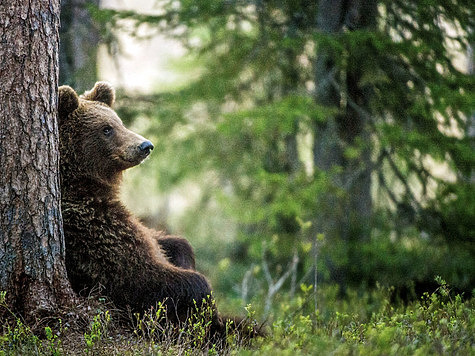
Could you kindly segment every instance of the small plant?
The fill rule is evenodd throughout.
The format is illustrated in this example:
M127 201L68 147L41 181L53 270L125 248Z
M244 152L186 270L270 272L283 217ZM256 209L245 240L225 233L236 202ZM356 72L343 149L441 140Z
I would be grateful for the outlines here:
M15 324L13 325L8 324L4 326L2 335L0 339L1 350L6 354L4 355L12 354L12 355L16 354L27 353L33 351L37 352L41 347L41 342L39 338L31 332L31 329L26 325L17 317Z
M166 311L166 306L162 302L158 302L156 308L151 308L141 317L139 313L135 313L134 316L136 324L133 331L136 336L147 339L152 340L159 340L165 337L167 333L167 325L168 323Z
M134 335L139 338L140 342L147 344L152 353L176 355L190 355L201 354L205 352L209 355L227 354L225 353L226 340L221 340L213 335L213 323L217 318L215 300L210 296L200 303L194 302L194 306L187 320L179 323L168 321L165 304L158 303L157 307L151 309L142 315L138 313L134 314ZM228 322L225 327L230 330L234 327Z
M58 334L56 334L55 334L51 328L47 326L45 329L46 342L50 355L54 356L58 356L61 355L61 340ZM60 332L59 334L62 334L62 323L61 319L59 320L60 326Z
M38 353L41 348L41 340L35 335L34 335L29 326L24 323L21 318L20 318L13 313L8 306L6 300L6 291L0 291L0 307L6 310L7 313L12 321L5 320L0 338L0 355L12 355L32 353L34 352Z
M209 295L208 298L202 300L201 306L196 305L198 304L194 300L194 311L191 317L187 323L186 333L191 342L192 346L196 349L200 349L204 347L208 342L211 336L211 332L210 332L213 319L213 315L215 310L215 301Z
M94 316L89 332L84 333L84 337L87 347L86 352L91 350L105 337L107 337L108 329L111 319L110 313L107 309L105 312L100 312Z

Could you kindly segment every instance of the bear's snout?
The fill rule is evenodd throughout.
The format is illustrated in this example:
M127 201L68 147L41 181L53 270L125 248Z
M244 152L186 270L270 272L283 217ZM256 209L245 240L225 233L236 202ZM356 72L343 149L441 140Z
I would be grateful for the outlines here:
M144 155L147 156L149 155L151 150L153 150L154 146L153 145L150 141L146 140L138 146L139 151Z

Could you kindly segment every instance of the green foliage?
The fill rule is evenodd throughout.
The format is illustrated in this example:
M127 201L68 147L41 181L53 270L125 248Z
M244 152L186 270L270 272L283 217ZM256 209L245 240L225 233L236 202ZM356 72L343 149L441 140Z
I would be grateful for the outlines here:
M326 234L326 240L320 242L316 276L324 281L337 281L336 274L345 275L346 284L355 287L374 287L377 282L394 286L412 297L433 286L432 275L440 274L457 288L469 292L474 286L473 273L475 202L471 180L474 165L473 140L468 134L474 107L474 80L455 63L473 41L473 9L467 0L454 4L436 0L422 2L377 1L377 15L367 20L375 26L352 26L350 15L339 32L330 32L315 28L319 12L316 0L249 2L206 1L166 1L160 15L94 9L96 20L104 24L104 29L122 28L121 19L134 19L137 28L147 26L178 39L188 50L188 56L180 65L195 73L186 85L145 97L123 97L119 110L125 121L136 123L150 119L145 128L156 147L153 156L135 177L134 186L150 187L150 178L144 185L140 177L156 177L156 187L163 195L198 186L194 204L179 222L168 226L190 237L195 248L200 269L210 277L219 296L227 295L235 306L243 294L244 276L248 276L249 288L248 298L267 295L268 283L262 265L266 261L272 277L281 275L296 253L300 259L296 274L282 285L282 291L295 289L295 281L309 283L315 263L314 239L317 234ZM326 167L319 164L317 145L327 140L330 144L323 153L338 157ZM327 217L333 218L342 235L334 237L322 227ZM333 95L333 106L323 106L315 99L323 89ZM324 60L332 65L324 80L316 75L318 63ZM358 202L367 198L371 194L370 212L360 212ZM371 171L370 181L360 182L359 176L366 171ZM371 184L371 193L362 193L365 184ZM368 220L360 219L362 213L368 213Z
M269 250L268 258L274 273L285 267L296 247L303 267L298 270L301 278L312 263L307 247L319 230L318 217L333 214L357 217L358 211L338 211L346 207L329 203L325 196L332 195L335 200L352 201L348 188L338 183L344 174L356 175L368 165L373 173L371 236L364 236L364 243L347 244L343 235L341 241L330 241L321 253L339 256L336 262L357 281L374 285L374 269L384 271L377 278L387 279L394 285L411 284L402 280L404 275L417 282L430 280L434 273L447 274L458 287L471 289L473 280L467 277L468 267L444 267L443 259L407 251L406 244L425 245L419 236L427 236L440 250L432 256L456 253L458 263L474 252L466 243L473 240L473 186L468 181L474 167L473 140L465 134L470 123L467 118L474 110L473 79L454 65L454 56L463 52L473 40L473 19L468 1L455 6L435 0L420 6L416 2L378 1L377 26L331 33L316 31L315 25L318 12L316 2L294 1L232 4L215 0L198 3L183 1L165 3L163 14L154 17L109 11L102 20L118 24L121 18L134 18L138 26L148 25L173 34L180 27L178 38L189 50L188 63L195 63L201 75L187 86L149 98L138 105L141 113L153 118L148 130L157 148L149 168L158 176L158 190L168 192L191 183L199 185L201 194L194 209L189 212L189 226L182 220L180 229L194 237L198 252L217 261L236 256L232 261L235 276L242 274L244 266L261 257L262 246L276 240L279 248ZM334 116L337 121L348 116L352 119L362 118L366 134L350 140L343 136L337 145L342 148L343 160L322 171L315 166L314 148L317 142L327 139L318 128ZM310 84L315 87L315 63L323 53L335 64L332 85L342 98L334 108L317 105ZM122 113L127 119L137 115L126 103ZM234 240L234 247L210 246L210 240L219 245ZM302 230L297 221L309 221L311 229ZM319 270L324 278L330 278L324 264ZM370 163L361 159L370 148ZM363 105L356 92L366 92ZM234 224L236 229L220 229L224 224ZM434 173L440 166L445 167L445 175ZM448 243L460 244L449 253ZM365 268L354 271L365 260ZM357 226L351 231L367 231ZM392 257L392 250L402 251Z
M395 306L388 300L391 290L380 289L372 295L355 293L349 293L348 299L331 304L325 304L330 300L331 292L320 294L324 307L334 311L323 315L319 312L306 314L298 304L285 309L285 317L279 317L272 325L272 338L263 341L258 347L258 351L242 351L238 354L295 354L302 355L318 353L323 354L383 354L392 355L435 354L469 354L473 352L474 310L474 300L463 301L460 295L454 296L444 282L439 280L442 283L437 291L431 294L426 294L418 301L406 306Z
M382 239L375 239L371 242L362 244L359 248L354 248L352 256L353 262L349 264L349 274L353 280L366 280L372 286L377 282L387 286L394 286L400 289L408 291L408 296L413 298L422 291L413 289L416 284L425 285L426 290L434 286L432 280L435 273L452 282L461 290L470 292L475 282L471 271L475 270L474 262L470 246L464 245L458 245L450 247L441 241L437 242L424 240L417 237L411 238L406 237L395 243ZM365 261L365 263L356 263L359 261ZM371 276L370 278L364 276Z

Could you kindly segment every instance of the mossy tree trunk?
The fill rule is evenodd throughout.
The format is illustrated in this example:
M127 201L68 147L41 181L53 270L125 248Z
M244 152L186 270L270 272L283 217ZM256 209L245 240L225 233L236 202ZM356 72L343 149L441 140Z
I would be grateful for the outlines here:
M58 307L72 303L75 299L67 278L64 259L65 253L60 204L57 110L59 22L60 0L17 0L0 2L0 77L2 81L0 88L0 278L0 290L7 292L7 302L28 320L55 312Z

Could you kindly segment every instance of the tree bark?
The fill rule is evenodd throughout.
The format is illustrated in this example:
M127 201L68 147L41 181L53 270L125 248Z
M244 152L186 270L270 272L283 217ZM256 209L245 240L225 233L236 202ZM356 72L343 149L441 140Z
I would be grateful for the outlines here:
M59 27L59 0L17 0L0 2L0 77L2 81L0 88L0 279L0 290L7 291L7 302L18 312L30 319L52 313L60 306L73 302L75 298L68 281L64 262L65 250L60 207L59 167L57 112L57 91Z
M61 0L60 56L60 64L59 81L61 85L69 85L74 88L78 92L83 92L93 87L97 79L97 52L99 45L99 32L92 19L89 11L86 6L87 4L92 5L99 6L101 0Z
M339 109L339 114L327 118L325 122L316 124L314 138L314 163L316 168L331 174L333 184L339 192L328 192L321 198L319 215L315 220L315 233L324 233L326 240L340 252L346 250L346 258L351 253L350 242L368 239L370 234L370 219L372 211L371 184L371 142L366 119L355 109L355 105L367 109L370 93L369 88L361 88L359 83L362 74L358 69L344 72L335 62L329 50L322 46L319 50L315 65L315 99L321 105ZM320 0L317 21L317 30L327 36L336 34L344 29L352 30L375 27L377 11L376 1L348 0ZM346 287L347 277L343 268L333 257L327 256L326 260L333 280L340 284L342 292ZM366 144L358 157L349 159L345 155L345 148L356 145L357 139ZM347 258L345 263L351 263Z

